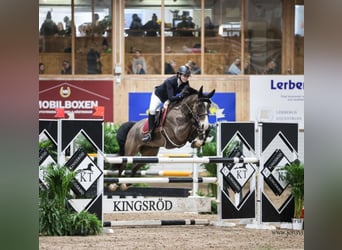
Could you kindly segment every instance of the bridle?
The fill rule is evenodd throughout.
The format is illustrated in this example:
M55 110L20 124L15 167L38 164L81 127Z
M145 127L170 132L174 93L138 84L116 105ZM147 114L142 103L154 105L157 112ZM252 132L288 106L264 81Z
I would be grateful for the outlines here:
M195 127L197 131L197 135L199 139L204 140L205 140L208 134L210 134L206 131L211 129L209 125L208 129L204 129L201 125L200 121L201 119L200 118L204 116L208 116L209 115L208 113L210 106L211 102L209 98L198 98L194 104L193 103L192 108L186 103L182 103L186 108L188 110L190 118L193 120L194 120L194 127ZM202 113L198 113L197 110L195 112L194 107L199 105L199 103L208 103L206 111Z

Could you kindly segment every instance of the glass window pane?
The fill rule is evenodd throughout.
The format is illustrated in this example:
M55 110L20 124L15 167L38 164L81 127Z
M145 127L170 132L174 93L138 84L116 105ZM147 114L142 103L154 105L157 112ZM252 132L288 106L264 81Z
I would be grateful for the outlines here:
M241 57L241 0L235 0L225 1L207 1L205 8L205 17L204 21L205 29L205 74L241 74L240 60L235 60Z
M304 5L296 5L295 8L295 47L294 74L304 74Z
M111 0L96 1L88 0L83 0L81 3L75 2L75 7L74 11L76 31L75 50L75 74L112 74L112 54L111 13L112 13Z
M126 1L124 14L125 26L125 74L161 74L161 36L160 32L161 26L161 1L153 1L153 3L147 4L143 2L132 2Z
M182 65L189 65L193 74L201 74L201 53L202 49L200 33L201 20L202 20L200 1L187 1L185 2L177 2L173 4L169 2L165 6L165 34L165 64L164 73L171 74L173 68L175 72Z
M69 68L65 71L62 72L63 62L70 63L71 61L71 1L56 0L53 4L47 4L40 1L39 8L39 63L43 65L42 68L45 68L39 74L60 74L64 73L71 74L71 68Z
M281 63L282 35L281 25L282 23L282 0L261 0L257 1L253 0L246 0L246 7L245 48L245 61L250 63L247 70L249 74L281 74Z

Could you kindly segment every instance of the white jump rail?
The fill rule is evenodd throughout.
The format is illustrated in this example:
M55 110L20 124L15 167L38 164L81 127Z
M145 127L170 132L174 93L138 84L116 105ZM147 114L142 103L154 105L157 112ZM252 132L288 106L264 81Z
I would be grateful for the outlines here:
M112 157L105 155L104 157L106 162L113 164L132 163L256 163L259 161L258 158L252 157L235 157L231 158L219 157L204 157L184 158L180 158L158 157L150 157L146 156L134 157L127 156L121 157Z

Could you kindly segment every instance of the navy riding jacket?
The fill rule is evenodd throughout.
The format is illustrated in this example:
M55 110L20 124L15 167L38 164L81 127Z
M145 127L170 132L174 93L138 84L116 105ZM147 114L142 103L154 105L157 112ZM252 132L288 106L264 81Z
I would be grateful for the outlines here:
M178 87L178 79L177 75L171 77L166 79L161 85L155 87L155 93L163 103L167 101L167 100L174 101L179 99L178 95L186 86L189 87L189 81L184 82L186 83L181 83Z

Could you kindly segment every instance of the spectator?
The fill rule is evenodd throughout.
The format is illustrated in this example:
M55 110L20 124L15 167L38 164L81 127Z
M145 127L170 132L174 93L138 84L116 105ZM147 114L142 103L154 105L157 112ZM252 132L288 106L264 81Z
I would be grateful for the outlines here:
M88 74L101 74L102 72L102 65L100 59L100 54L95 48L95 46L91 48L90 49L87 54L87 60L88 70Z
M205 36L208 37L216 36L215 26L212 22L211 18L208 16L206 16L205 19Z
M244 64L244 74L250 74L251 70L251 66L249 62L247 61L245 61Z
M182 19L182 20L177 26L177 32L179 36L193 36L193 29L195 28L195 24L192 21L192 17L188 16L183 12Z
M43 63L39 63L39 74L44 74L45 72L45 64Z
M103 53L107 53L108 54L112 53L112 49L108 46L108 42L106 38L103 38L102 45L102 49Z
M141 63L137 63L136 66L136 73L134 74L146 74L145 70L144 69L142 64Z
M135 53L135 55L132 61L132 70L133 74L139 74L139 71L140 73L142 68L146 75L147 72L146 67L146 62L144 58L141 53L141 50L136 50ZM141 66L141 67L137 65L140 64Z
M100 36L104 34L104 31L100 24L100 17L98 13L94 13L94 17L93 21L91 25L91 34L95 36Z
M72 31L71 22L71 21L68 16L65 16L63 20L65 24L65 35L70 36Z
M176 66L176 62L174 60L170 60L170 61L165 63L165 69L164 73L167 74L176 74L176 70L175 72Z
M79 36L83 37L87 35L86 34L85 26L86 25L82 24L78 26Z
M273 59L271 59L267 64L263 72L263 74L276 74L277 72L277 64L275 60Z
M171 47L172 46L166 46L165 54L166 53L173 53L174 52Z
M143 28L146 32L145 36L155 37L156 36L160 35L160 26L157 21L158 19L155 13L152 15L152 19L149 21L144 25L143 24Z
M51 13L52 12L48 11L45 20L41 26L40 31L40 35L45 36L50 36L54 35L58 33L58 28L56 24L52 19L51 17Z
M130 30L128 31L128 35L131 36L142 36L144 35L143 26L141 20L137 14L135 12L132 16L132 21L130 25Z
M228 72L227 70L226 74L230 74L237 75L241 74L241 68L240 70L241 64L241 60L239 57L235 59L233 63L232 63L228 69Z
M57 23L58 33L57 32L58 36L65 36L65 31L64 26L62 22L59 22Z
M191 60L189 60L187 64L184 64L189 67L191 71L191 74L201 74L201 70L196 64L196 63Z
M69 61L65 60L64 59L61 71L61 74L72 74L72 69L70 64Z

